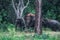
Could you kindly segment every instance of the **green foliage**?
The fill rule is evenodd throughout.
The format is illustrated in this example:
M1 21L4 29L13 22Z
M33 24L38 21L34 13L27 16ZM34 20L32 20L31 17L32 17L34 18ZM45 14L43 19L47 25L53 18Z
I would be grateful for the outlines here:
M59 19L60 17L59 16L60 15L60 5L59 4L60 4L60 0L42 0L42 13L44 15L44 17L51 18L51 19L55 19L60 21L60 19ZM0 8L2 10L2 9L5 9L5 10L11 11L10 13L8 12L8 13L13 15L11 12L12 12L11 10L13 10L13 8L11 7L12 5L11 5L11 0L0 0ZM34 4L35 0L29 0L30 2L27 8L24 10L24 14L23 15L25 15L27 12L34 13L35 14L35 4ZM24 0L24 3L26 6L27 0ZM6 15L6 14L3 14L3 15ZM0 18L0 20L3 20ZM51 10L53 10L53 12ZM50 11L48 12L48 11ZM54 15L52 16L52 15ZM10 19L12 19L10 18ZM16 0L17 1L17 0ZM12 9L11 8L12 8ZM10 9L11 9L11 10ZM14 12L13 12L14 13Z
M2 20L2 16L0 14L0 23Z
M56 19L56 14L52 11L48 10L45 16L45 18L54 19Z
M6 31L4 30L8 28L6 28L6 24L7 20L6 22L7 18L6 19L7 15L7 10L6 12L3 8L0 13L0 30L2 31Z
M30 1L28 7L24 10L24 14L22 15L25 15L29 12L33 14L35 14L35 5L34 4L35 0L29 0ZM24 0L24 3L26 6L27 0Z
M59 4L60 4L59 2L60 0L42 0L43 4L42 7L42 11L44 12L42 12L44 17L46 18L47 16L47 18L59 20L58 16L60 15L60 10L59 12L60 8Z
M3 21L7 21L7 10L6 12L3 8L0 13L0 21L5 22Z
M15 31L15 25L8 23L7 26L7 28L9 32L14 31Z
M7 30L9 31L13 29L15 26L13 24L9 23L9 20L7 11L4 9L2 9L0 13L0 31L4 31ZM7 29L11 29L9 30Z

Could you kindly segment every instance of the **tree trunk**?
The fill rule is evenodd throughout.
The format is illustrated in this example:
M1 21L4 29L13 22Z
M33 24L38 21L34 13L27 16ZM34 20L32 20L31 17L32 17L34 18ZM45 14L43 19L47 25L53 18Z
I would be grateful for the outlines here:
M42 23L41 19L42 21L41 16L41 4L42 0L35 0L35 5L36 9L35 20L35 32L39 34L43 33L42 32Z

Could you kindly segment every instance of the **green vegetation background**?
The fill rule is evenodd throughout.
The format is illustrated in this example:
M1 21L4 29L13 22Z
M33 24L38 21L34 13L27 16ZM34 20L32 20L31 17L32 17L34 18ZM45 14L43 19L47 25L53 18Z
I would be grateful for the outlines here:
M10 32L13 30L14 27L16 26L14 24L15 23L15 17L17 16L15 14L12 7L11 0L0 0L0 30L1 32L7 30ZM42 15L44 18L50 18L50 19L54 19L60 21L60 0L42 0ZM25 38L29 38L27 36L22 36L22 37L15 36L14 35L12 36L12 32L11 35L9 34L9 36L6 35L4 35L2 33L0 34L0 40L25 40ZM30 12L32 13L35 14L35 5L34 5L35 0L30 0L30 2L27 8L24 10L24 13L23 16L26 15L27 12ZM41 39L41 40L46 40L45 38L47 38L47 40L59 40L59 37L51 37L51 36L47 37L44 38L45 35L43 37L42 36L41 37L40 36L34 36L34 37L33 36L29 36L30 37L29 39L31 40L40 40ZM24 0L24 4L26 4L27 0ZM32 37L33 37L33 38ZM57 39L56 39L57 38ZM27 40L28 40L28 39Z

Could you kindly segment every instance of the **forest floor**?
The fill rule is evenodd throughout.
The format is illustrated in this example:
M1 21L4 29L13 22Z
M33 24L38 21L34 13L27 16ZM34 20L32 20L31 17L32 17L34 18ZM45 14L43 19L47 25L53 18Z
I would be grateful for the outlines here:
M60 33L60 32L48 31L43 31L43 34L47 34L54 35L59 35ZM20 34L32 35L30 34L34 35L36 33L33 32L29 33L31 32L24 33L26 32L16 32L17 35Z

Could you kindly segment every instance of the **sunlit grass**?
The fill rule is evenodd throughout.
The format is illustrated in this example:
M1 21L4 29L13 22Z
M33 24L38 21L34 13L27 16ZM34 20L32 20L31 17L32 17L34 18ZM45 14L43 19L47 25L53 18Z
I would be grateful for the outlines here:
M30 33L30 32L25 33L27 32L21 32L17 31L17 32L12 33L14 32L9 33L11 32L0 32L0 40L60 40L60 32L47 31L43 31L43 34L41 35L36 34L33 32Z
M26 31L28 32L22 31L23 32L19 31L15 31L14 27L13 29L10 28L9 27L7 32L0 32L0 40L60 40L60 32L57 32L53 31L46 29L48 30L43 30L42 33L42 35L39 35L33 32Z

